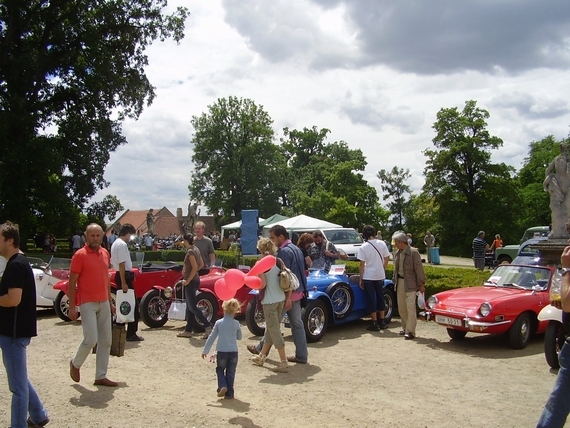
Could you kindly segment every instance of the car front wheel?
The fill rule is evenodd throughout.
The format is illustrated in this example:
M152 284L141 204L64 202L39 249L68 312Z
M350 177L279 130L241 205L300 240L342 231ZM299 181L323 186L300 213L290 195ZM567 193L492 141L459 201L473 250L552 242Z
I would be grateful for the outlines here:
M218 303L215 297L211 293L200 292L196 298L196 305L198 309L202 311L203 315L205 316L209 323L213 325L215 321L218 310ZM194 330L197 332L201 332L204 331L205 327L198 319L199 318L195 317L196 321Z
M548 325L545 333L544 346L545 357L548 364L551 368L556 369L560 367L558 358L560 351L566 340L566 333L563 324L557 321L551 320Z
M447 328L447 332L450 338L454 340L460 340L464 339L467 333L466 331L458 330L456 330L452 328Z
M72 321L69 317L69 300L67 295L62 291L60 291L55 300L54 305L54 309L59 318L66 322ZM79 312L78 315L79 318Z
M393 291L387 288L382 288L382 292L385 304L385 309L384 320L386 324L390 323L394 315L395 307L395 300Z
M509 330L509 345L514 349L521 349L525 348L528 344L530 340L531 335L532 323L530 317L528 313L521 313L517 318L514 323Z
M149 328L158 328L164 326L168 319L168 305L167 301L159 290L155 289L151 289L145 293L140 302L140 318Z

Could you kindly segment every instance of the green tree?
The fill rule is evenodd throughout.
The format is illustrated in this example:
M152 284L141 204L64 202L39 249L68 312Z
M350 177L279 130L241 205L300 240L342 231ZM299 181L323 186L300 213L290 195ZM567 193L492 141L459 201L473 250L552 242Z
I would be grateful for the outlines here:
M439 224L439 207L435 202L434 198L430 198L424 193L418 195L412 194L410 198L405 205L403 209L403 215L406 220L405 232L410 232L414 237L414 245L425 252L425 247L423 243L423 239L429 229L438 241L436 245L440 246L441 227Z
M393 231L404 229L404 210L407 204L406 194L411 194L411 188L405 183L411 176L408 169L399 168L395 165L392 170L389 172L383 169L378 172L377 176L381 181L381 188L385 193L383 196L383 200L390 200L388 207L393 215Z
M365 224L379 224L384 221L376 190L365 181L360 171L364 171L367 163L361 150L350 149L345 141L341 141L328 144L324 141L330 131L325 128L319 130L314 125L311 129L305 128L301 131L285 129L281 147L284 158L287 159L287 182L288 188L283 190L283 199L287 205L289 214L304 214L320 218L349 227L359 229Z
M281 211L279 184L286 165L277 145L273 143L274 135L272 120L263 107L255 104L251 99L219 98L216 103L208 107L208 111L192 118L191 122L195 131L192 140L194 151L192 158L195 168L189 187L191 199L199 200L212 212L217 213L219 221L224 222L235 220L243 209L259 209L259 216L268 216Z
M113 195L106 195L101 202L95 202L90 205L86 210L89 220L89 222L95 222L99 224L106 230L106 224L105 220L106 216L110 221L114 220L118 212L124 210L124 208L117 197Z
M549 225L551 222L550 199L549 194L543 189L543 182L545 178L545 171L551 161L560 153L559 146L565 140L557 141L551 134L539 141L529 143L529 155L523 160L523 165L518 174L518 179L520 187L521 202L521 209L517 225L517 236L520 237L526 228L534 226Z
M476 101L467 101L461 113L457 108L444 108L437 113L437 121L432 125L437 134L433 140L435 149L427 149L423 152L427 159L424 171L426 179L423 189L427 196L433 198L439 207L439 222L442 227L441 241L445 242L451 253L467 255L471 250L471 243L478 230L484 230L488 233L498 233L514 224L519 203L513 168L503 163L499 164L491 164L491 151L499 148L504 144L499 137L491 136L487 129L488 112L476 106Z
M63 218L77 217L78 212L96 191L108 185L103 176L111 152L126 142L121 129L121 122L125 117L138 118L144 106L150 104L154 97L154 89L143 71L148 63L145 48L156 39L164 40L171 37L178 41L183 37L184 22L188 12L184 7L169 15L161 14L167 0L100 1L78 0L30 0L26 1L0 0L0 128L2 155L0 163L0 218L19 222L24 238L39 226L52 227Z

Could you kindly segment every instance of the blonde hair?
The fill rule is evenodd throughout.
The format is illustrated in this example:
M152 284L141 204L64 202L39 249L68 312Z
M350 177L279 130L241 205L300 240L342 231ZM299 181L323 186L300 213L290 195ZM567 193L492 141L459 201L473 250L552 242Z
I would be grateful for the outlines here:
M224 313L232 315L234 315L239 312L240 308L240 304L238 300L234 298L227 300L222 303L222 306Z
M263 237L258 240L257 247L258 251L259 250L262 255L274 255L277 251L277 249L274 243L268 238Z

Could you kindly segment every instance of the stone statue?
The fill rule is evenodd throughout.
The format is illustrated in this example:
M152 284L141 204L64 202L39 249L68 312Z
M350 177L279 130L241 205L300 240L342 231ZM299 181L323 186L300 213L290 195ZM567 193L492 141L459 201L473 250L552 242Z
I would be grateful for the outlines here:
M149 210L146 216L147 228L147 230L149 234L153 234L154 230L154 222L155 224L153 213L153 209L149 209Z
M194 203L193 205L191 200L188 206L188 214L187 218L186 227L189 232L193 231L194 226L197 221L199 214L200 216L200 211L198 208L198 203Z
M546 177L543 183L544 190L550 194L550 206L552 213L552 220L551 231L549 235L549 239L569 238L570 234L567 229L567 225L570 213L570 197L567 196L570 191L570 142L565 142L560 144L560 148L561 154L554 158L547 168L545 173Z

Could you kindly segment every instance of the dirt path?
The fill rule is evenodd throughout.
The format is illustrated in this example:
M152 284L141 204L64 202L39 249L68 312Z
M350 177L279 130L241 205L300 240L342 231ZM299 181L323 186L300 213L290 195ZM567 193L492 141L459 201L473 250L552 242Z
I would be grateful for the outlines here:
M82 381L76 385L68 376L68 362L81 340L80 323L65 323L46 311L39 320L39 334L28 349L29 373L52 418L51 427L228 427L434 427L529 427L535 425L556 376L550 372L543 355L543 336L536 337L525 350L510 350L502 337L468 335L463 342L451 342L444 328L434 324L419 323L417 340L406 341L398 335L399 320L395 319L388 330L373 334L365 330L364 321L329 329L322 342L309 345L310 363L305 365L292 365L288 374L277 374L251 364L246 345L256 341L244 324L236 382L236 400L217 399L214 365L199 359L204 340L175 338L177 329L183 326L183 322L170 322L162 329L149 330L141 324L142 343L128 343L124 358L111 357L109 378L121 382L119 389L92 386L95 357L90 355L82 369ZM0 426L9 424L10 395L3 366L0 375ZM283 329L289 354L293 351L290 330ZM271 367L277 362L273 351L266 366Z

